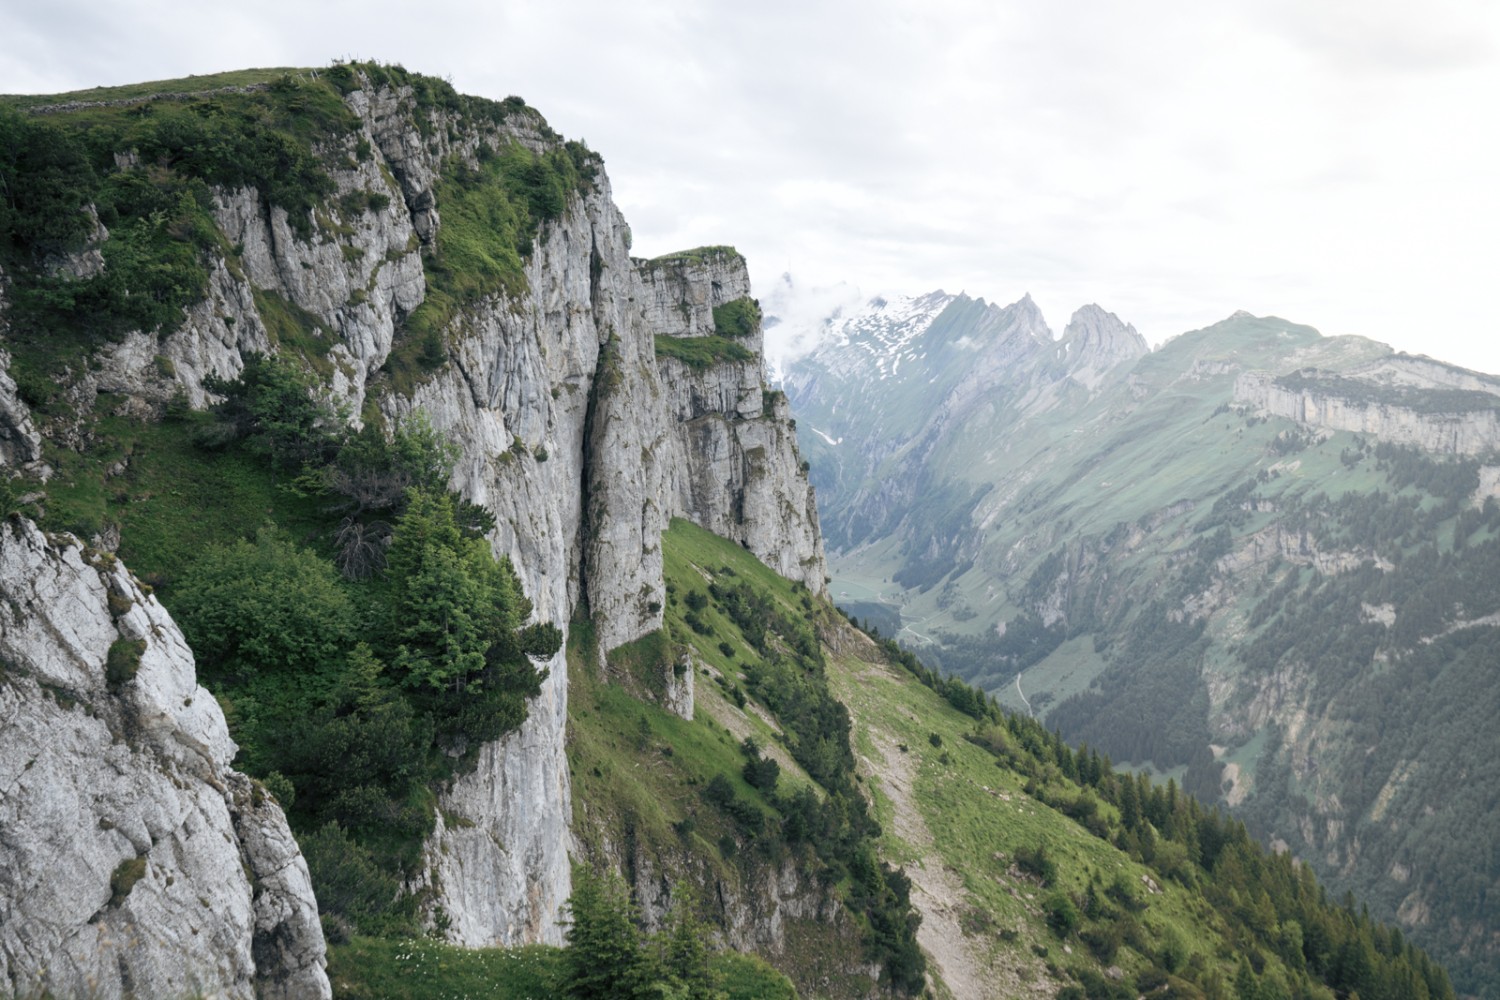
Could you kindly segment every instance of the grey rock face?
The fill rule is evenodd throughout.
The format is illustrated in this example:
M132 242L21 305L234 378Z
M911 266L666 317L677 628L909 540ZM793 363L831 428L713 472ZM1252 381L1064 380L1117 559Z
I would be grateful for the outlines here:
M656 367L662 389L665 426L673 429L673 459L669 464L672 513L741 544L782 575L802 582L816 593L826 593L826 570L814 496L803 468L785 395L766 391L761 353L763 339L759 323L744 342L756 355L750 360L721 362L699 370L670 357L657 358ZM679 337L712 333L711 307L749 294L749 278L743 257L722 251L702 258L676 256L634 263L645 289L646 322Z
M0 349L0 467L24 467L41 461L41 437L33 423L29 409L21 398L16 384L10 374L10 356ZM0 311L4 308L3 299L0 299Z
M1059 352L1066 359L1071 377L1092 390L1099 385L1110 370L1120 364L1135 361L1149 352L1149 346L1132 325L1123 322L1115 315L1094 304L1079 308L1071 318L1058 345Z
M642 284L642 303L647 327L653 333L675 336L705 336L716 332L712 309L751 295L751 285L743 257L731 249L718 246L649 260L637 259L633 262ZM758 341L752 348L759 354L761 346Z
M196 683L192 654L166 611L109 556L90 556L70 535L51 541L29 522L12 519L0 526L0 802L0 977L20 995L115 997L138 996L327 997L324 944L306 868L278 806L228 765L235 749L216 701Z
M41 438L33 423L29 409L20 397L18 388L10 372L10 354L0 348L0 468L25 466L41 462ZM6 317L8 309L7 294L9 278L0 269L0 338L9 333Z
M645 927L653 931L663 929L683 886L697 886L697 898L708 900L717 914L714 937L733 950L761 955L776 964L797 967L814 980L829 973L877 982L882 970L864 956L858 922L830 888L820 885L789 858L773 862L758 862L739 872L714 871L692 852L677 850L655 851L636 841L623 843L595 830L588 847L579 844L579 851L596 864L607 864L633 875L632 887ZM806 933L829 934L821 942L844 944L809 954Z
M1441 454L1480 456L1500 448L1500 380L1425 359L1395 355L1342 372L1336 380L1320 384L1316 376L1308 385L1288 384L1270 372L1245 372L1234 385L1234 400L1251 405L1261 412L1289 419L1310 427L1355 432ZM1420 407L1402 404L1403 390L1425 390Z
M100 248L108 237L108 230L102 225L94 206L90 205L85 207L93 228L81 248L73 252L60 252L49 254L40 262L43 269L52 277L75 281L88 279L103 273L105 269L105 262Z
M662 700L663 707L684 719L693 720L695 709L696 663L690 653L684 653L675 666L667 669L665 673Z
M674 512L721 536L737 541L781 575L804 583L813 593L826 593L826 567L813 490L803 469L785 395L762 391L757 365L750 362L717 366L700 373L675 360L664 358L658 360L662 378L678 402L673 479Z
M810 487L802 474L785 402L763 396L758 359L687 375L656 364L654 334L712 334L714 307L750 294L748 273L737 252L722 250L638 266L628 254L629 232L602 173L537 235L525 264L526 291L466 303L443 335L446 363L398 391L382 373L405 319L427 296L421 254L443 225L436 183L447 157L474 158L481 143L545 149L558 141L527 112L495 125L417 109L408 87L355 90L345 99L361 126L331 149L337 196L309 220L311 239L253 190L216 190L213 211L236 257L214 262L208 294L169 337L131 334L102 352L97 370L78 372L74 409L85 413L99 390L119 393L131 409L145 416L181 392L193 406L207 405L204 377L238 375L248 353L280 349L276 310L296 310L326 339L331 394L353 414L367 413L370 399L390 424L420 411L460 449L451 485L495 514L492 550L510 558L539 619L566 629L579 606L587 606L601 653L660 627L663 591L660 538L671 516L682 515L740 541L780 571L821 592L824 562ZM413 889L426 889L430 920L447 919L450 940L469 945L561 942L560 907L570 893L569 830L572 806L566 756L567 669L557 655L521 729L479 751L477 769L438 791L441 814ZM230 972L251 967L291 984L301 961L295 948L285 961L224 950ZM235 927L295 925L293 911L257 898L234 912ZM237 838L267 869L285 873L290 840L244 834ZM6 381L0 377L0 433L9 426L14 449L28 447L24 409L7 408ZM192 894L206 870L174 878L172 892ZM258 806L234 800L231 814L258 817ZM154 858L131 898L155 878ZM759 351L759 330L741 342ZM362 162L354 152L361 141L371 150ZM380 205L349 213L348 204Z
M450 362L409 397L390 396L381 405L393 420L419 409L462 450L452 483L467 497L495 512L497 526L491 541L496 553L510 556L537 616L565 628L580 590L585 435L592 380L600 348L596 331L573 306L590 301L587 249L580 269L565 249L579 240L589 246L591 222L580 204L542 240L528 270L532 295L514 309L499 300L466 316L469 334L450 345ZM477 768L442 791L442 811L465 822L440 822L425 851L424 883L432 888L433 915L439 907L450 921L449 939L469 945L539 941L561 943L558 910L571 891L566 845L571 805L564 745L567 697L566 661L561 653L547 665L548 675L521 729L480 752Z

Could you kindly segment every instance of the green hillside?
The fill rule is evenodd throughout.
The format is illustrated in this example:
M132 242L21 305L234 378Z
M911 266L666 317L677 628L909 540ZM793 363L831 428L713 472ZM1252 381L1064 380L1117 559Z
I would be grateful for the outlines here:
M1377 996L1448 996L1445 976L1406 944L1360 915L1329 904L1308 870L1254 846L1241 827L1170 789L1116 774L1096 752L1075 753L1030 720L1000 712L968 687L940 684L911 660L865 637L804 592L769 572L739 547L679 520L663 542L673 594L666 632L675 647L643 672L641 660L615 663L618 682L602 688L592 681L575 702L573 763L582 830L608 831L619 844L628 816L639 859L651 859L653 870L735 877L717 865L744 866L746 854L780 850L792 817L778 801L804 785L805 731L783 723L792 707L765 683L760 648L722 597L741 587L763 600L792 643L801 627L817 631L828 689L849 709L858 786L871 799L879 856L903 871L923 920L918 934L937 996L1030 995L1127 996L1158 989L1175 996L1235 996L1250 976L1261 996L1332 996L1318 982ZM737 799L763 810L770 821L753 842L691 789L743 769L742 732L792 758L771 796L734 783ZM649 691L687 646L699 673L697 713L692 723L641 705L628 691ZM838 892L849 892L859 870L847 858L819 857ZM696 612L686 596L696 592L707 600ZM796 962L783 970L805 982ZM737 842L727 858L725 832ZM808 950L826 958L828 943Z
M887 528L830 557L835 595L848 595L851 610L920 652L926 662L986 689L1012 710L1033 714L1061 732L1230 808L1265 842L1285 844L1340 892L1349 890L1450 962L1464 991L1492 997L1500 968L1492 934L1500 919L1491 903L1500 875L1484 832L1495 828L1494 728L1482 722L1500 707L1492 664L1500 569L1491 455L1443 455L1357 433L1270 416L1241 399L1236 383L1246 372L1291 373L1274 383L1292 392L1340 393L1319 407L1381 405L1374 418L1413 427L1495 412L1498 399L1484 377L1424 361L1419 366L1359 338L1328 338L1280 319L1241 316L1179 337L1113 374L1089 393L1045 368L1020 366L907 448L906 476L926 485L909 506L825 479L820 499L848 525L877 508ZM823 378L809 398L793 394L803 420L816 425L837 407L842 430L871 420L858 401ZM806 436L816 475L820 453L837 452L842 476L864 455L879 456L892 442L829 441ZM872 458L864 468L875 483L891 460Z

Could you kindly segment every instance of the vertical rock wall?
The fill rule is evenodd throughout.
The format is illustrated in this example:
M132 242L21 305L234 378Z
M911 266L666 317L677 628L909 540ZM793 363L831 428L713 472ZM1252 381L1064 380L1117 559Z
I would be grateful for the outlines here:
M674 336L705 336L715 333L713 309L751 294L751 285L743 256L730 247L706 247L651 259L633 259L641 284L640 300L647 328L653 333ZM760 332L756 330L753 351L760 353Z
M110 556L86 552L70 535L50 540L29 522L14 517L0 524L0 910L0 988L11 994L112 998L137 996L328 997L323 938L307 870L279 807L228 764L236 750L216 700L196 683L193 656L169 615Z
M794 424L784 394L765 388L762 333L758 322L749 336L738 341L753 353L749 360L720 362L700 369L665 355L656 361L662 387L665 424L672 429L673 445L669 490L673 514L741 544L782 575L802 582L816 593L826 593L826 567L814 496L797 448ZM668 336L704 336L713 333L712 308L749 295L749 278L744 258L726 248L711 248L635 263L644 288L645 319L655 333Z
M713 307L749 295L749 276L739 255L725 248L661 266L629 258L629 230L614 204L602 169L534 239L522 295L497 294L461 308L444 334L446 364L399 387L383 370L408 315L427 297L421 253L443 226L436 181L449 157L473 158L481 143L545 150L561 141L529 110L496 121L466 122L454 112L418 107L409 88L379 87L347 95L361 127L325 149L337 192L302 239L283 211L248 189L215 192L214 216L237 254L214 264L209 293L164 340L139 332L114 345L69 390L76 411L88 412L97 391L117 392L144 413L182 392L195 405L206 404L205 376L238 374L248 353L280 348L273 308L293 309L325 337L328 387L352 415L378 411L390 423L420 411L461 450L452 484L467 498L494 511L493 550L511 559L538 617L565 629L586 608L601 653L660 627L664 599L660 539L670 517L679 514L741 542L786 575L823 589L823 559L810 489L800 468L784 399L763 392L758 328L745 341L757 357L691 374L655 357L655 334L703 335L713 332ZM477 768L440 792L440 816L415 885L452 940L469 945L561 942L560 908L571 890L567 850L571 803L566 754L567 671L559 652L522 728L480 751ZM34 458L25 406L0 378L0 436L8 462ZM272 919L245 904L232 918L246 927ZM207 868L173 884L178 894L209 877ZM229 972L251 968L251 958L226 951ZM293 842L246 836L272 853ZM235 816L259 816L258 810L237 802ZM346 199L358 191L386 197Z

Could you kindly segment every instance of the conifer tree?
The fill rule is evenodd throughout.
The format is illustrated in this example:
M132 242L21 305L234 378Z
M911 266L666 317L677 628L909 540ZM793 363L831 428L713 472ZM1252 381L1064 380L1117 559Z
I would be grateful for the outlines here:
M584 866L576 866L573 875L573 892L568 904L571 920L566 936L566 995L573 1000L624 1000L633 994L632 985L643 957L632 906L622 879L612 871L600 874Z

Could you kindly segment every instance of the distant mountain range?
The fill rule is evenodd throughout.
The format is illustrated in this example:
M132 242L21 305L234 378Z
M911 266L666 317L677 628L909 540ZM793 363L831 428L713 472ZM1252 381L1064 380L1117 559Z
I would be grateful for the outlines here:
M1351 889L1450 963L1460 987L1482 997L1500 993L1500 860L1493 831L1500 828L1500 690L1494 666L1500 659L1500 380L1355 337L1328 338L1294 322L1240 313L1151 349L1130 325L1098 306L1084 306L1056 338L1029 297L1007 306L937 291L923 296L878 298L825 318L817 348L787 365L783 377L816 485L837 602L942 666L1080 741L1230 805L1263 839L1310 861L1338 890Z

